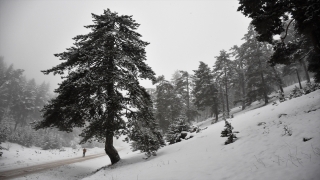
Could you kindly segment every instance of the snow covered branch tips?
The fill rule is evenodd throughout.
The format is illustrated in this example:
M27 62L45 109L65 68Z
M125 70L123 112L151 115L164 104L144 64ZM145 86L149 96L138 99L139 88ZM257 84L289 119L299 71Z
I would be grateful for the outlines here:
M55 91L59 95L43 108L43 120L37 123L35 129L55 127L62 131L70 132L76 127L84 128L80 135L83 139L81 144L93 139L105 142L105 151L113 164L120 160L119 154L113 145L113 136L127 135L128 139L136 141L142 149L138 149L149 155L154 153L164 144L162 136L159 131L152 112L152 102L150 96L145 89L139 83L138 79L144 79L155 80L154 73L152 69L145 63L146 57L145 47L150 43L140 40L141 35L134 31L140 26L129 16L125 15L119 16L116 12L112 12L108 9L101 15L92 14L93 21L93 25L84 26L92 31L87 34L76 36L73 40L75 41L73 46L66 51L54 55L64 62L48 70L43 71L44 74L52 73L62 75L68 73L61 78L65 79ZM149 141L142 141L141 137Z
M234 142L237 137L236 136L234 133L238 133L237 131L233 132L232 129L233 131L233 127L231 126L231 122L230 124L226 119L225 122L225 127L224 125L225 129L221 132L221 137L227 137L229 138L225 141L225 145L229 144Z

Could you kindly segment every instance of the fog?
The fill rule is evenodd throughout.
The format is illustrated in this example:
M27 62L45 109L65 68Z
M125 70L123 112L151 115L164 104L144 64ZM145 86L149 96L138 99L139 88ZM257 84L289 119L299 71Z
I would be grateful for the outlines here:
M238 0L183 1L62 1L5 0L0 0L0 54L7 64L14 64L15 69L24 69L28 79L35 78L38 84L44 81L50 82L51 90L55 89L61 81L60 76L46 75L40 72L61 63L53 54L62 52L73 45L72 37L90 32L82 26L92 24L91 13L102 14L104 9L109 9L123 15L133 15L133 19L141 25L137 31L141 34L144 41L150 42L146 49L147 53L147 63L155 71L156 75L165 75L166 79L170 79L175 70L183 70L191 72L198 67L200 60L212 67L215 61L214 57L219 55L219 51L223 49L228 50L234 45L241 45L241 39L247 30L250 20L237 11ZM151 82L141 82L146 87L152 87Z

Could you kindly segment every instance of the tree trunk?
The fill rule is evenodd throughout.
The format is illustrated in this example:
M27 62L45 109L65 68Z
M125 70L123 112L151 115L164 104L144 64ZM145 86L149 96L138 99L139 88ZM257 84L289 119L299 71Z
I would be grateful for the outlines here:
M14 131L16 131L17 125L18 127L19 122L16 122L14 127Z
M278 81L279 88L282 93L284 93L282 85L283 83L282 84L282 79L280 77L278 73L274 67L274 65L272 68L276 76L276 78Z
M222 108L224 114L225 110L224 97L223 92L221 86L219 86L221 94L222 94L222 99L221 97L222 101Z
M317 53L318 54L320 54L320 43L317 37L316 32L317 31L313 31L308 34L313 45L314 49Z
M266 90L264 76L263 77L263 72L260 73L262 81L263 91L265 103L265 105L268 104L268 98Z
M219 116L218 108L218 104L216 104L215 109L215 117L216 121L214 122L218 122L218 114Z
M229 117L229 109L228 94L228 82L226 68L225 71L225 81L226 95L226 99L227 113L227 117Z
M189 93L189 82L188 78L189 80L189 76L187 73L187 116L188 122L191 122L190 113L190 105L189 98L190 100Z
M115 94L114 75L113 75L115 70L114 57L113 58L112 56L107 58L107 72L109 75L107 81L106 90L107 88L107 95L110 100L108 103L107 107L107 111L106 126L105 125L106 131L105 152L109 157L111 161L112 165L113 164L117 163L120 159L120 157L117 151L114 147L113 144L113 140L114 132L117 128L115 124L116 112L118 110L117 105L117 95ZM114 39L111 39L109 43L106 43L106 48L111 51L113 50L114 46ZM103 93L101 92L99 88L99 93Z
M244 76L244 72L243 74L242 77L243 75L241 83L242 89L242 109L243 111L246 107L245 100L246 93L245 95L245 87Z
M113 144L113 134L114 136L113 132L107 131L106 133L105 150L106 154L108 155L110 159L112 164L113 164L117 163L120 159L120 157L117 151L114 147Z
M300 77L298 70L299 69L296 69L297 79L298 77L299 85L300 89L302 89L302 87Z
M266 86L263 73L262 68L263 70L261 62L259 57L258 56L259 66L261 71L260 72L261 79L262 83L263 92L265 103L266 106L268 103L268 98L266 90Z
M303 59L300 61L300 62L305 72L306 76L307 82L310 83L310 77L305 63Z
M279 84L279 88L282 93L284 93L283 87L280 85Z
M225 89L226 87L226 101L227 113L227 117L229 117L229 110L230 112L229 108L228 95L228 88L227 83Z

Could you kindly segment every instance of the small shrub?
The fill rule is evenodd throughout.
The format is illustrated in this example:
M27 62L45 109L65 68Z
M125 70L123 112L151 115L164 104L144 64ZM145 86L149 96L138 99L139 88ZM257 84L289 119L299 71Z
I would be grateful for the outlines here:
M7 134L9 130L7 126L1 126L0 129L0 150L7 149L3 147L2 148L1 143L2 143L6 141L7 139ZM4 152L0 152L1 156L3 153Z
M296 85L295 87L291 92L289 96L289 100L290 99L302 96L304 93L302 89L299 89Z
M28 129L30 128L18 128L20 129L16 129L16 131L10 133L12 134L8 135L8 141L12 143L16 143L23 146L28 147L32 147L30 146L34 145L34 137L32 133L33 132Z
M283 136L287 135L290 136L292 135L292 130L289 126L285 125L284 126L284 132Z
M156 156L156 152L157 150L165 145L162 135L160 132L160 131L154 129L152 130L146 128L142 128L139 132L137 129L135 129L131 132L133 133L129 135L131 140L133 141L131 144L133 151L140 150L140 151L145 153L147 159L153 155L154 156ZM124 141L128 141L128 137L127 139Z
M170 124L168 130L167 129L166 140L170 143L168 144L173 144L181 141L181 137L183 140L186 136L187 135L183 132L187 132L190 131L190 127L186 122L185 118L184 117L180 117L175 120L175 121Z
M231 123L229 123L226 119L225 121L225 127L224 125L225 129L221 132L221 137L227 137L229 138L225 141L225 145L232 143L236 140L234 139L237 139L236 135L233 133L236 133L232 131L233 129L232 125L231 127Z
M308 94L312 92L318 90L316 89L320 89L320 85L317 83L313 83L309 82L305 85L307 86L303 88L305 94Z
M42 148L43 150L54 149L59 149L63 146L61 146L61 142L58 137L55 137L55 138L48 134L44 137Z

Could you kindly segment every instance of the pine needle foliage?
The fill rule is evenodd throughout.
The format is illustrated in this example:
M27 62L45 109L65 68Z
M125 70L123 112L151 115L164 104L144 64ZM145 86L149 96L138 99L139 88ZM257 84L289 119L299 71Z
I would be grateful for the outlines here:
M230 124L226 119L225 121L225 127L224 125L225 129L221 132L221 137L227 137L229 138L225 141L225 145L229 144L234 142L237 137L236 136L233 132L232 129L233 131L233 127L231 126L231 122Z
M168 144L173 144L181 141L180 139L182 135L183 130L184 131L188 132L190 129L190 127L188 123L187 124L187 119L188 118L180 116L182 117L177 118L175 121L170 124L166 134L166 140L170 143Z
M84 137L80 143L84 143L93 139L106 142L106 152L110 158L113 165L121 159L113 146L113 136L128 135L130 139L136 137L136 133L142 132L141 129L148 129L149 134L157 132L157 126L152 111L152 102L150 97L145 88L139 84L139 79L144 79L155 80L155 74L151 68L145 63L146 59L145 47L150 43L141 40L141 35L135 31L140 26L132 18L132 16L120 15L107 9L100 15L92 14L93 21L93 25L84 26L92 31L84 35L79 35L74 38L74 46L61 53L54 55L64 62L52 68L41 72L45 74L53 73L61 75L64 80L55 92L59 95L43 108L43 120L37 123L35 129L55 127L62 131L70 132L76 127L84 128L80 136ZM155 139L155 143L161 144L160 139ZM158 134L155 136L162 136Z

